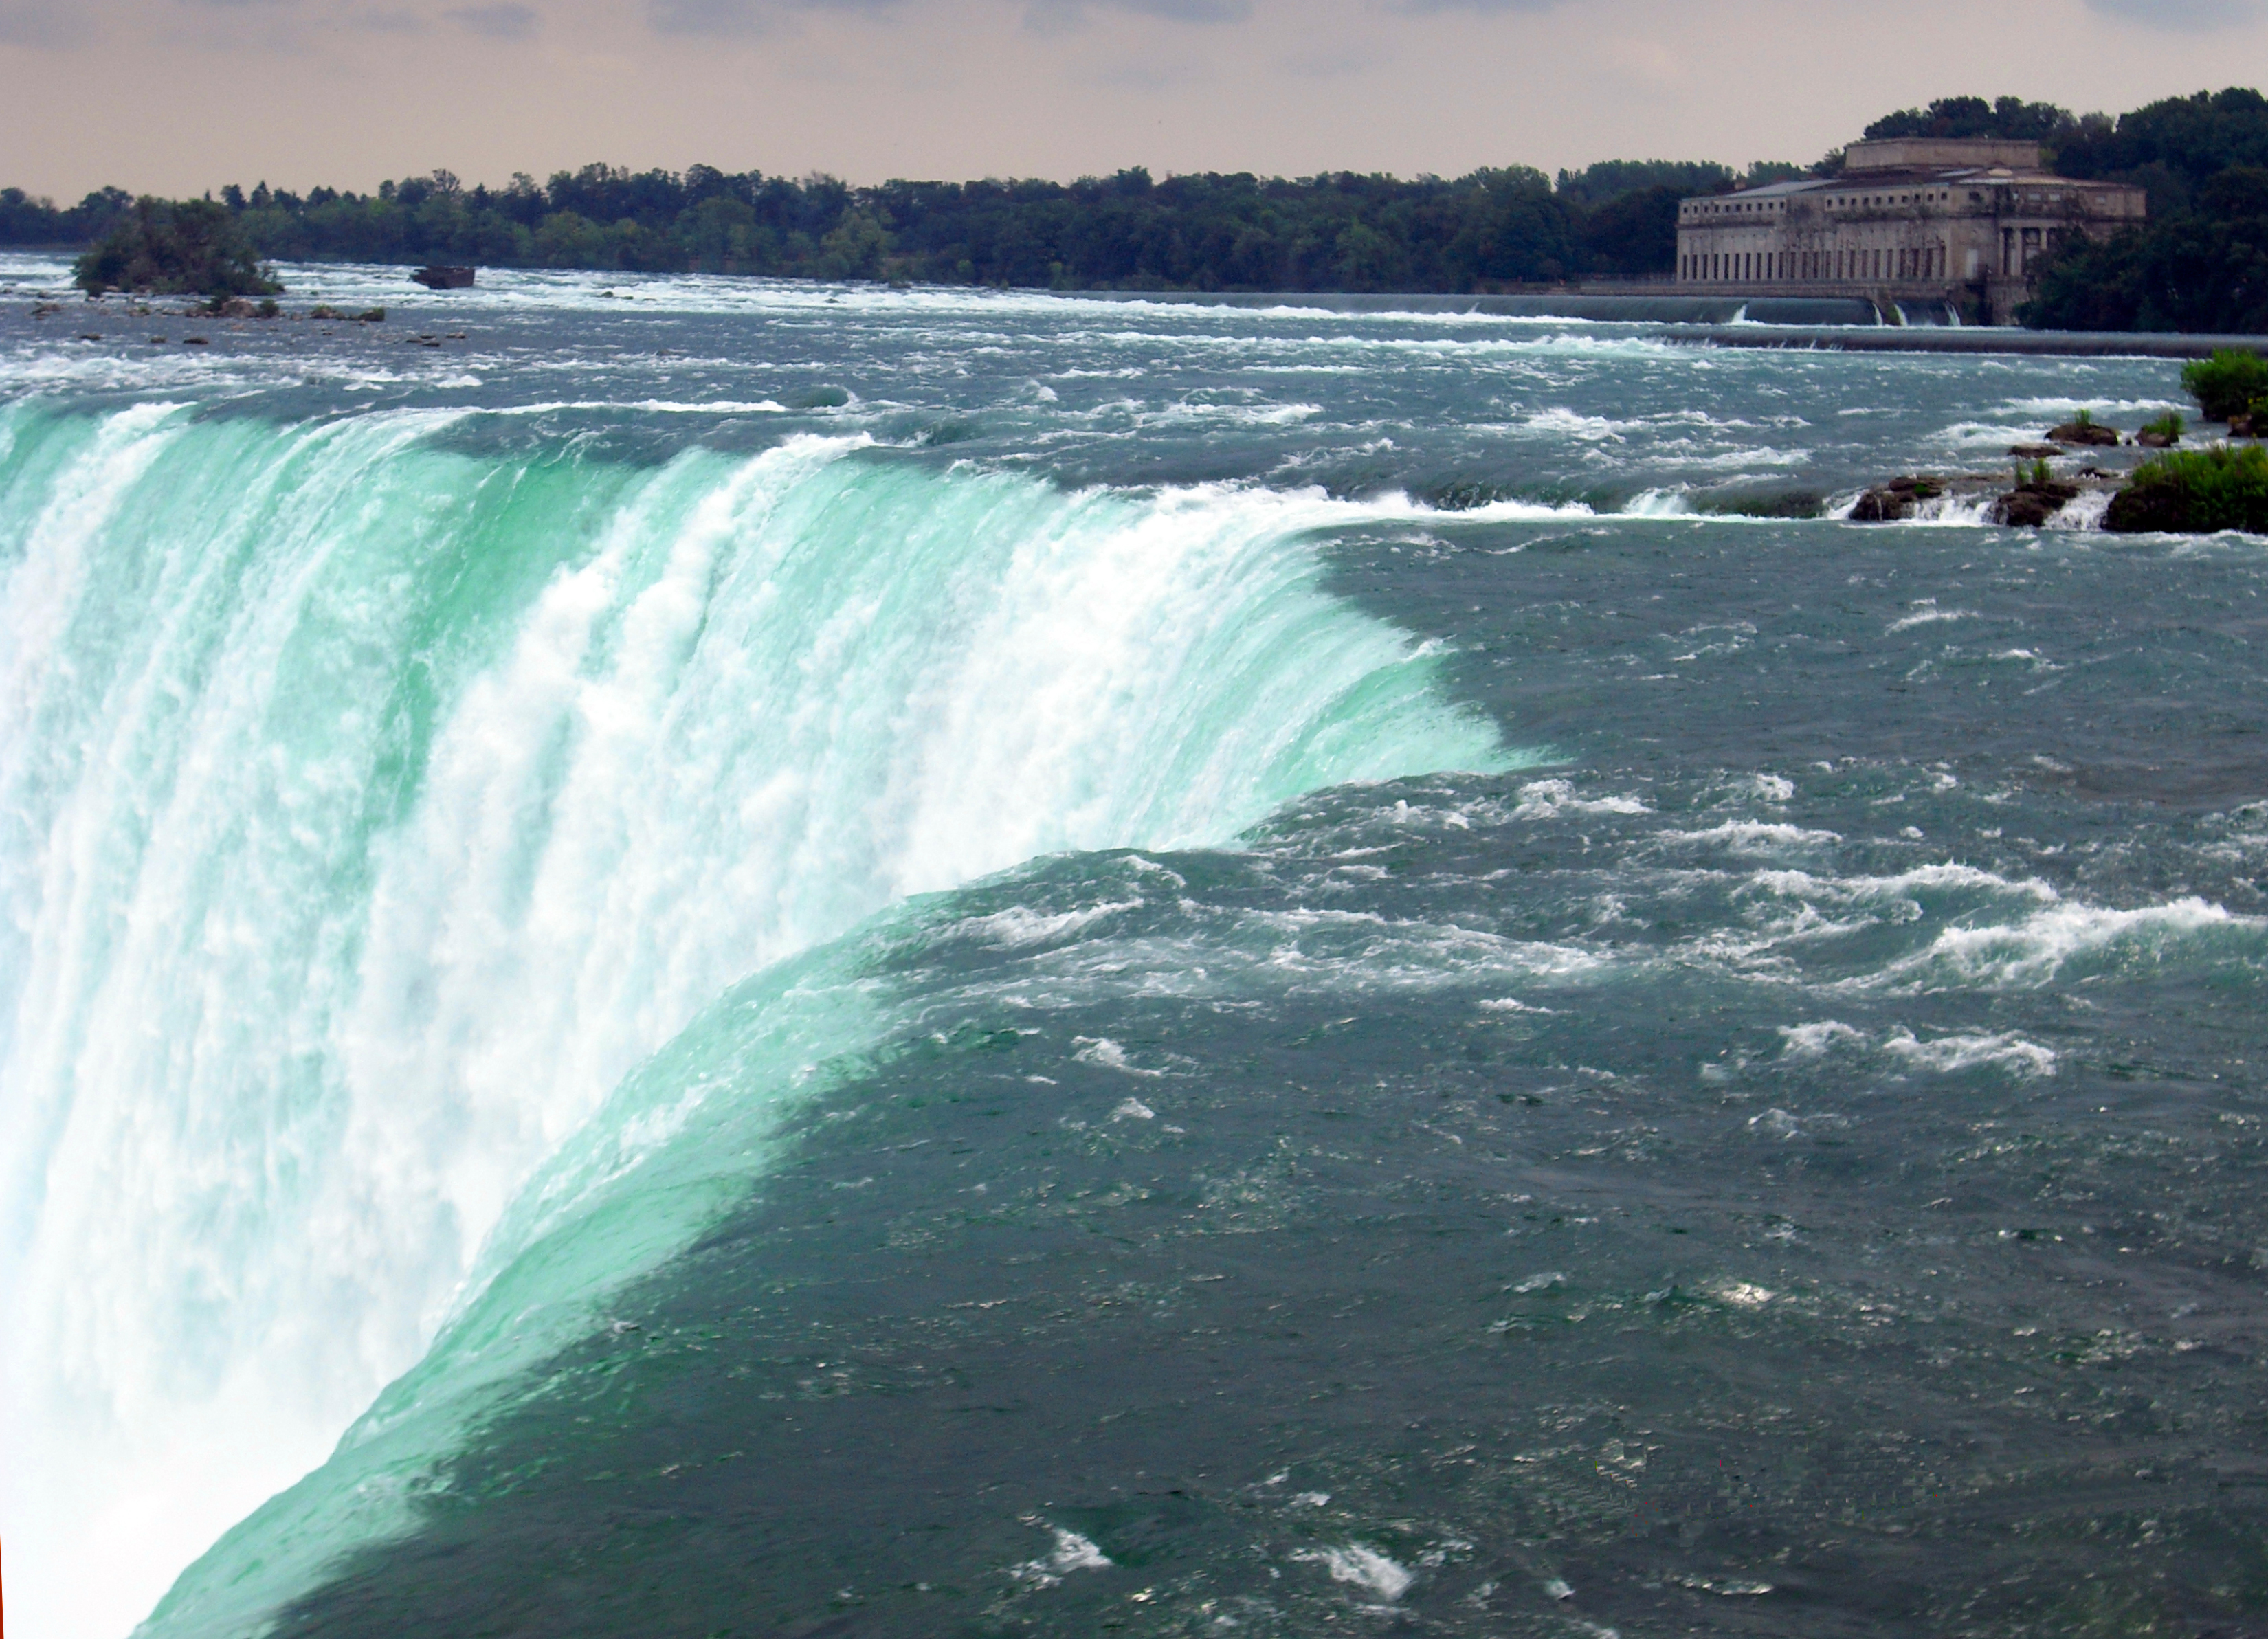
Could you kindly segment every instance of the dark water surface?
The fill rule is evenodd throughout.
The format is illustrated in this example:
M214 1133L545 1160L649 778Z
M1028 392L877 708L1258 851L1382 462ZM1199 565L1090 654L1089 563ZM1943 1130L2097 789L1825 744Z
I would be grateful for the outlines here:
M545 1387L457 1462L423 1528L298 1606L287 1633L1308 1633L1351 1626L1457 1633L2257 1633L2268 1622L2268 1466L2260 1404L2260 951L2257 550L1806 525L1626 534L1497 530L1413 569L1351 549L1344 577L1414 628L1458 635L1469 695L1563 750L1547 777L1416 782L1314 798L1270 824L1248 854L1064 860L962 895L890 974L925 1002L902 1057L806 1119L789 1161L698 1248L618 1297L614 1329L551 1362ZM1005 953L955 930L1012 909L1048 916L1134 900L1076 939Z
M220 1541L158 1609L152 1634L711 1635L2268 1635L2268 1412L2261 1393L2268 798L2263 543L1837 521L1858 486L1894 471L1984 469L2079 404L2129 427L2179 396L2167 362L1737 353L1657 345L1639 327L847 293L577 276L403 310L448 346L271 328L191 364L67 348L11 318L12 565L39 565L83 472L195 517L182 450L247 494L283 459L321 513L268 512L222 609L286 609L257 651L291 701L218 743L324 775L238 791L178 868L324 909L140 959L68 943L55 865L11 877L15 1074L113 1137L96 1154L261 1202L218 1244L193 1183L136 1231L313 1328L397 1337L355 1374L238 1297L189 1314L120 1297L112 1331L328 1386L306 1426L339 1452ZM117 687L70 705L143 622L189 623L156 595L47 661L11 833L41 862L91 827L158 873L167 826L47 746L160 709ZM79 1019L196 983L141 1071L48 1042L23 997L77 995ZM99 1249L63 1248L38 1208L15 1253L22 1313L58 1336L41 1281L117 1281ZM293 1009L303 1060L208 1047L218 1018ZM195 1420L204 1392L102 1361L83 1372ZM555 665L541 644L584 606L609 612ZM188 431L128 474L131 442L186 414ZM261 622L220 614L217 652L250 655ZM55 1193L75 1150L28 1146Z

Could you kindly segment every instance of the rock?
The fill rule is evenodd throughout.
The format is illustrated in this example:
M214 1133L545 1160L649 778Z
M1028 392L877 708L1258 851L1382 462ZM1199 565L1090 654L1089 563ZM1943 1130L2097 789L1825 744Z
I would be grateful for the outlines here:
M249 298L242 296L227 298L216 307L216 316L232 319L248 319L257 317L259 313L258 305Z
M2250 438L2261 436L2256 430L2253 419L2249 414L2240 414L2231 417L2228 425L2231 437Z
M382 322L386 320L387 312L383 307L366 310L359 314L354 316L357 322L371 323Z
M475 283L475 268L469 267L437 264L418 268L409 276L412 280L431 290L438 290L469 288Z
M2052 481L2043 484L2026 484L1997 498L1991 511L1992 521L2007 526L2039 527L2061 511L2062 507L2079 493L2078 485Z
M2183 533L2191 528L2187 491L2178 484L2129 485L2114 495L2103 518L2103 528L2113 533Z
M2010 447L2008 453L2014 457L2031 459L2043 459L2058 457L2065 453L2063 447L2054 444L2020 444Z
M2095 423L2073 421L2051 429L2047 435L2048 440L2059 445L2117 445L2120 437L2115 429Z
M2136 445L2146 448L2161 449L2172 447L2177 440L2174 436L2154 430L2145 430L2136 434L2133 441Z
M1849 516L1851 522L1895 522L1911 517L1918 503L1937 498L1943 494L1943 486L1936 481L1924 476L1904 475L1863 492Z
M54 302L42 302L35 304L32 309L33 315L36 318L47 318L61 312L61 305Z

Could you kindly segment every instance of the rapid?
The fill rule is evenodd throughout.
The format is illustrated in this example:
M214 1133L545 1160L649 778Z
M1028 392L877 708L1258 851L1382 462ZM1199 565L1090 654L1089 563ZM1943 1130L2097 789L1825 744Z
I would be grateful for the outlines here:
M2261 1436L2235 1388L2257 1358L2262 960L2268 956L2260 542L1998 530L1968 514L1856 526L1837 505L1889 472L1989 467L2073 407L2129 423L2180 400L2164 362L1752 353L1667 345L1645 327L575 275L486 275L478 291L403 297L390 269L287 269L294 292L391 309L385 324L229 323L104 305L33 317L60 267L18 257L0 276L0 1298L4 1298L6 1613L26 1635L560 1632L1308 1632L1344 1619L1468 1632L1911 1631L2238 1619L2255 1606Z

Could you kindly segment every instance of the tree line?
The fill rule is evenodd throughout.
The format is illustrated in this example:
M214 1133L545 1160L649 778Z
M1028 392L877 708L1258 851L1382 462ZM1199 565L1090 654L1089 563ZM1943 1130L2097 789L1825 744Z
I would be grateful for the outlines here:
M0 245L104 244L180 213L224 248L261 259L698 272L1067 289L1470 293L1587 278L1664 276L1675 266L1676 206L1681 197L1841 169L1839 151L1809 165L1613 160L1550 178L1529 167L1488 168L1452 179L1334 173L1294 180L1208 173L1155 179L1140 168L1075 180L891 181L858 188L824 174L796 179L696 165L682 173L593 165L539 182L518 173L505 187L467 187L449 171L383 183L375 192L223 187L217 200L166 204L104 187L70 207L0 188ZM1866 136L1999 136L2038 140L2063 174L2139 183L2150 195L2149 222L2106 243L2067 242L2050 261L2025 322L2049 327L2268 331L2268 99L2247 88L2161 100L2115 119L2011 98L1954 97L1884 116L1866 128Z
M1521 284L1666 273L1674 264L1677 200L1690 194L1727 191L1744 179L1727 166L1705 163L1610 161L1552 179L1526 166L1484 169L1454 180L1336 173L1292 180L1211 173L1155 179L1140 168L1078 180L895 181L859 188L823 174L795 179L696 165L682 173L593 165L538 182L522 173L501 189L465 186L448 171L385 183L374 193L225 187L216 202L261 259L721 273L1032 287L1177 290L1476 291ZM71 245L99 240L135 216L137 201L112 187L63 209L13 188L0 190L0 243Z

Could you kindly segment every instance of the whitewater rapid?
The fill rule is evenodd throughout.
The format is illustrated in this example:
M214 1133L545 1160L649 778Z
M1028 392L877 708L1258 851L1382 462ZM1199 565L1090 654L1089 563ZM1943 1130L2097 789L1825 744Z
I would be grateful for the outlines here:
M298 1480L442 1335L455 1351L444 1387L414 1375L350 1435L371 1456L331 1466L330 1491L267 1510L257 1570L177 1594L163 1632L232 1632L342 1547L399 1523L401 1502L479 1386L590 1320L607 1288L675 1247L737 1185L777 1110L872 1036L878 996L854 970L781 966L902 900L1057 850L1225 842L1292 797L1325 784L1505 761L1494 728L1444 702L1418 643L1327 594L1307 532L1347 511L1319 497L1225 488L1087 492L899 460L863 437L798 436L750 456L691 451L645 465L585 455L571 444L483 453L464 412L405 410L286 423L175 401L86 415L21 403L0 414L0 1079L4 1079L8 1611L26 1634L123 1633L220 1531ZM674 1152L686 1177L614 1222L603 1206L626 1173ZM636 1077L715 1003L704 1072ZM721 1090L736 1148L721 1169L704 1093Z

